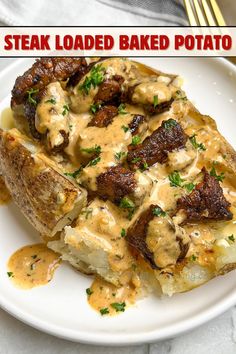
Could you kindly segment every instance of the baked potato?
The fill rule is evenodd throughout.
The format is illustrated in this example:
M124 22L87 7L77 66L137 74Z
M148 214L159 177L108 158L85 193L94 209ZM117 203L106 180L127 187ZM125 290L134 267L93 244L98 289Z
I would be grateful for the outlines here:
M34 227L42 233L52 235L61 232L59 239L48 241L48 247L59 253L77 269L86 274L95 274L118 287L131 283L139 293L145 288L156 289L158 283L163 293L168 295L189 290L236 268L236 179L236 153L218 131L213 119L198 112L181 88L182 80L175 75L168 75L151 69L141 64L122 58L110 58L89 63L77 60L71 70L61 57L63 73L52 75L52 67L59 63L39 61L25 74L17 80L12 93L12 107L17 128L0 133L0 147L1 169L13 198ZM28 88L29 73L31 79Z

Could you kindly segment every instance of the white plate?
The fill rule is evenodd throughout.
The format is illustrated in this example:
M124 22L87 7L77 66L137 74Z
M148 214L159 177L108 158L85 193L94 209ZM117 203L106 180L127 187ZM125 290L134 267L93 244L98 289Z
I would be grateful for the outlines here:
M74 271L69 265L63 264L56 272L54 279L49 285L25 291L15 288L8 279L6 265L9 257L15 250L24 245L37 242L38 238L36 233L13 204L0 208L0 306L19 319L39 329L57 336L86 343L119 345L144 343L171 337L193 328L215 317L236 303L236 273L232 272L222 277L212 280L207 284L187 293L176 295L171 298L158 299L151 296L139 302L124 313L115 317L102 317L90 308L87 303L85 289L90 286L92 279ZM236 147L235 137L236 87L236 71L234 66L222 59L181 59L160 59L148 58L139 60L153 67L167 72L180 74L185 80L185 88L189 97L201 112L208 114L215 118L223 135ZM1 87L0 100L0 110L9 105L9 93L17 76L25 70L30 64L31 60L18 60L14 65L7 68L0 76Z

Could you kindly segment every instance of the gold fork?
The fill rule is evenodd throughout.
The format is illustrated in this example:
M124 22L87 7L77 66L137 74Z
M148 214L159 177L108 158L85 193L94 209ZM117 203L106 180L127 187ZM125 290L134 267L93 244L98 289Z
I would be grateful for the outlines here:
M220 9L218 5L216 0L184 0L185 5L190 24L192 26L226 26L226 24Z

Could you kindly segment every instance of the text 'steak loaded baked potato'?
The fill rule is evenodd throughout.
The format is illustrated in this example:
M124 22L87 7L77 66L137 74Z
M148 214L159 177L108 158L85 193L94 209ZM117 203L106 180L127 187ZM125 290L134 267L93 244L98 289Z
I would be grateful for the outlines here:
M236 268L236 153L218 131L214 120L208 116L201 115L187 98L181 87L181 79L175 75L164 74L136 62L121 58L100 59L91 61L79 58L49 58L37 60L31 68L16 80L12 93L11 107L14 114L15 128L0 131L1 172L15 202L34 227L42 234L46 235L47 246L83 273L96 275L96 280L87 291L89 302L103 314L123 311L128 304L152 291L169 295L190 290L217 276L222 275Z

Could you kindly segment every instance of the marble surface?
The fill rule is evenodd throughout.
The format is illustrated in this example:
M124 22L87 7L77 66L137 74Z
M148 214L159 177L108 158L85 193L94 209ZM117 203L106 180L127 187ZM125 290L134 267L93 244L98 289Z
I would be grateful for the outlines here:
M0 354L65 354L63 353L72 354L194 354L236 354L236 306L226 313L195 330L176 338L153 344L147 344L139 346L123 347L101 347L74 343L51 336L40 332L26 325L15 319L2 310L0 310Z
M66 353L71 354L169 354L235 354L236 352L236 306L224 314L204 325L190 332L178 337L153 344L147 344L139 346L125 347L101 347L74 343L45 334L22 323L0 309L0 354L62 354ZM12 59L0 59L0 71L14 60Z

